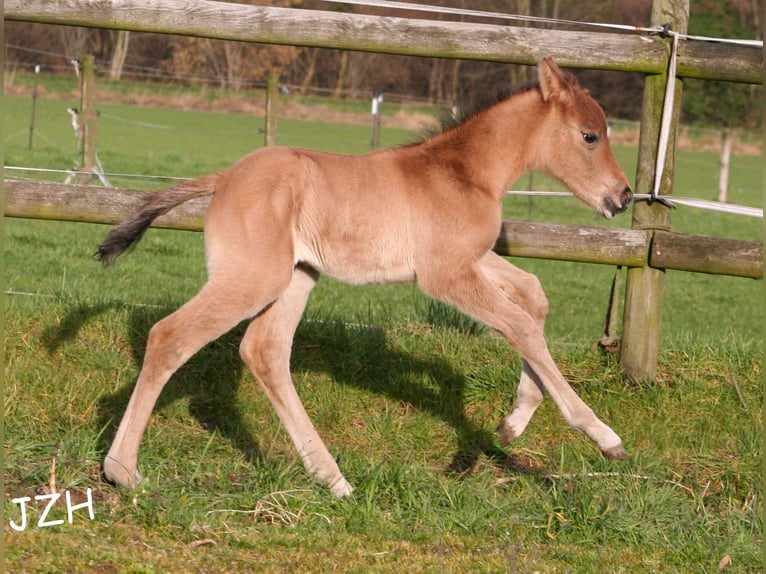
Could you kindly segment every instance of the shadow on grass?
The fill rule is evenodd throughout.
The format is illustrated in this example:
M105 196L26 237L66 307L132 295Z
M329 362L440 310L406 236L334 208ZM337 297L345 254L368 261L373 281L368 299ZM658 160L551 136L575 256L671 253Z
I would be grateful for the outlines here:
M393 349L383 329L370 326L349 326L340 322L304 322L298 328L293 348L292 363L293 369L327 373L338 383L360 389L411 405L421 412L426 412L448 423L457 433L458 449L446 471L459 474L472 470L481 454L502 462L507 457L494 443L492 434L472 423L466 415L464 398L465 380L464 374L455 370L445 361L437 357L424 359ZM425 379L437 382L438 389L414 382Z
M248 461L255 463L262 457L262 451L257 440L248 431L237 401L238 388L245 368L239 357L238 346L245 329L239 326L201 350L176 372L165 387L154 409L154 413L180 399L189 398L189 413L207 430L216 431L228 440L245 455ZM70 311L58 326L48 328L43 335L43 342L50 353L75 339L79 331L86 323L107 312L126 308L122 303L116 302L93 305L82 305ZM128 307L129 339L134 363L140 370L150 327L170 313L175 309L160 307ZM99 447L104 453L108 450L135 386L135 379L116 392L102 397L99 403L99 428L104 429L99 441Z
M465 376L437 356L424 359L393 349L383 329L369 326L351 326L335 321L303 321L299 326L293 346L292 369L327 373L338 383L404 402L449 424L457 433L458 447L446 472L450 474L463 474L474 468L480 456L485 455L500 467L507 469L507 455L495 445L493 434L471 422L466 415L464 398ZM264 456L257 439L249 431L238 405L237 394L245 369L237 351L244 332L244 323L198 352L175 373L161 395L154 412L180 399L190 398L189 412L205 429L217 431L243 453L251 463L257 463ZM105 303L98 305L83 305L71 310L59 325L47 329L42 339L50 353L74 340L83 326L108 311L125 308L122 303ZM136 382L132 381L116 392L105 396L99 402L99 427L104 429L98 447L105 452L110 445ZM140 368L150 327L171 312L169 308L129 307L129 338L134 362ZM429 387L411 381L424 379L437 382Z

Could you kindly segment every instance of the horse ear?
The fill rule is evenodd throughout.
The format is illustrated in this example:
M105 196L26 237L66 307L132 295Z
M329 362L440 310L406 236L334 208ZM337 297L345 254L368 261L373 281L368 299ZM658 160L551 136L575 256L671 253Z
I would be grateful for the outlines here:
M571 94L571 86L562 71L551 56L548 56L542 60L538 66L538 78L543 99L546 103L556 97L563 101Z

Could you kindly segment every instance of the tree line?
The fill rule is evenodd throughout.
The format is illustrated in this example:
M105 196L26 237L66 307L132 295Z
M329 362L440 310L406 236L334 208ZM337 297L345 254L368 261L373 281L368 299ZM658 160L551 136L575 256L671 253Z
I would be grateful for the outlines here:
M124 77L188 84L211 84L227 90L239 91L263 84L267 73L278 71L282 83L294 91L350 98L367 97L375 90L433 103L455 104L504 84L523 85L534 80L534 68L486 62L400 56L329 49L265 45L187 37L5 21L6 65L26 66L40 64L54 70L68 67L66 60L88 52L96 57L101 73L114 80ZM604 22L643 26L648 23L652 0L613 0L597 3L563 2L556 0L420 0L423 4L579 21ZM761 125L762 87L687 80L684 87L684 122L721 126L753 128ZM690 33L727 38L763 38L759 0L691 0ZM641 111L642 74L581 70L576 73L613 118L638 119ZM459 19L469 22L487 21L477 17L431 13L403 13L394 9L329 3L318 0L241 0L241 3L435 19Z

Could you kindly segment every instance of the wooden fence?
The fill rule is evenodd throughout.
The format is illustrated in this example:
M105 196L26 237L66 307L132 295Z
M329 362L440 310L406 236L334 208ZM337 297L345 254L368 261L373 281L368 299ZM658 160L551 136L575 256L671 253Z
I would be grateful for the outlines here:
M762 243L658 231L611 228L542 222L507 220L503 224L494 250L501 255L634 267L649 266L661 269L669 269L754 278L763 278L763 252ZM4 180L5 215L10 217L108 224L121 223L138 208L146 195L145 191L20 180ZM210 201L209 197L189 201L154 221L153 227L202 232L204 214Z
M121 0L117 3L92 0L4 0L4 19L136 31L173 34L262 43L333 48L382 53L489 61L533 65L549 54L563 67L643 72L650 74L665 74L668 58L668 42L658 36L630 35L614 32L586 32L551 30L523 27L363 15L347 13L231 4L202 0ZM743 46L696 42L679 46L678 75L682 77L752 83L761 83L762 54L760 49ZM662 23L671 22L678 12L688 13L688 0L663 0L657 19Z
M366 15L231 4L201 0L123 0L109 3L96 0L5 0L4 19L195 36L239 41L323 47L397 54L480 60L533 65L549 54L565 67L642 72L647 74L644 90L636 192L646 194L653 188L659 139L662 103L667 82L677 81L676 94L680 94L682 77L762 84L763 48L722 43L687 41L678 46L676 78L667 77L671 41L658 35L643 35L608 32L579 32ZM496 248L500 254L593 262L628 266L621 359L624 374L631 379L654 379L657 365L665 268L763 278L762 244L671 233L669 209L660 203L636 202L633 211L633 229L623 230L544 223L504 222ZM139 192L94 187L6 181L5 214L11 216L111 223L121 221L136 206ZM675 32L686 33L690 0L653 0L650 26L669 24ZM189 204L186 208L157 221L158 226L200 230L203 205ZM676 100L660 194L671 195L680 95Z

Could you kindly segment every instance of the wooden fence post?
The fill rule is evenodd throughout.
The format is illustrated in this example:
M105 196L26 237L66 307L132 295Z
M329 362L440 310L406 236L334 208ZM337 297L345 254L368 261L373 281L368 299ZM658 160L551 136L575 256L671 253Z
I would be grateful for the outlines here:
M371 103L371 126L370 149L373 150L378 149L380 138L381 118L380 109L383 99L383 90L374 90Z
M84 184L89 182L95 172L96 162L97 114L94 106L95 82L95 59L93 55L84 55L80 57L81 93L80 112L78 116L80 141L79 140L80 171L85 172L76 179L78 183Z
M277 143L277 110L279 90L279 73L274 71L269 71L267 78L266 109L265 114L265 131L264 146L275 146Z
M631 267L627 271L623 331L620 358L623 375L630 380L652 380L656 378L661 337L661 323L664 298L665 276L664 270L653 268L647 264L641 267ZM676 81L676 86L673 114L664 169L659 194L672 195L672 188L681 97L681 81L676 78L667 78L667 71L663 74L648 75L645 80L636 184L636 192L640 194L650 193L653 188L666 81ZM662 26L669 22L674 32L687 33L689 14L689 0L653 0L651 24ZM659 202L639 201L634 205L632 227L651 232L670 229L670 209ZM670 55L670 40L667 48Z
M36 112L36 108L38 89L39 76L41 68L39 64L34 68L35 76L32 98L32 107L30 123L30 127L28 144L28 148L30 151L33 147L33 141L34 131Z
M728 188L730 161L733 144L733 130L729 129L724 129L722 136L722 141L721 160L719 176L718 197L718 202L727 202L728 198Z

